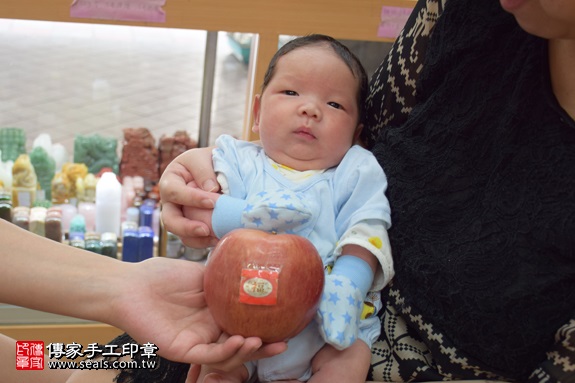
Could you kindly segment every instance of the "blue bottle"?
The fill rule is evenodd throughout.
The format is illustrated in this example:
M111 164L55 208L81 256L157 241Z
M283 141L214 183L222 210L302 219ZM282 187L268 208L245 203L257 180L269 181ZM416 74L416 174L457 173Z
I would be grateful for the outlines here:
M126 228L123 233L122 244L122 260L126 262L139 262L139 239L138 230L134 228Z
M152 227L153 223L153 216L155 205L154 201L148 199L144 201L140 207L139 222L139 226L143 226Z
M139 237L139 260L141 261L153 257L154 241L154 233L151 227L147 226L140 226L138 231Z

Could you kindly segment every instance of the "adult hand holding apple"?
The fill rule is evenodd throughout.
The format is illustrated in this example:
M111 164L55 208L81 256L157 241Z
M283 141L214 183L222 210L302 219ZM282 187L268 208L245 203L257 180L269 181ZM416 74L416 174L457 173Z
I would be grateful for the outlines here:
M304 237L288 234L273 234L251 229L236 229L225 235L213 250L207 262L204 277L204 286L207 304L217 324L228 334L249 337L260 337L264 343L284 341L298 334L315 316L324 285L324 269L322 261L314 246Z

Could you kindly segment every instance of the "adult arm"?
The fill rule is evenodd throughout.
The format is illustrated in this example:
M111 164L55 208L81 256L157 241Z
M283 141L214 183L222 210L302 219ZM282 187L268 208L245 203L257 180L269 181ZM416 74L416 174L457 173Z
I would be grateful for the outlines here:
M139 263L127 263L55 242L24 230L4 220L0 220L1 241L0 256L2 263L0 282L0 302L7 303L43 311L107 323L126 331L140 343L150 342L158 346L160 355L173 360L191 363L214 363L236 359L244 360L273 355L284 350L285 344L275 344L263 347L259 338L231 337L224 342L218 343L221 333L210 314L205 303L203 291L203 266L193 262L163 258L155 258Z

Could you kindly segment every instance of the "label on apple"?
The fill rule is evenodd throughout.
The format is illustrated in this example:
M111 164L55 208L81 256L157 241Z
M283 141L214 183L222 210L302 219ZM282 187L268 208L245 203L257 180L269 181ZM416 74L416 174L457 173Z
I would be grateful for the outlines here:
M273 305L277 304L277 298L279 274L279 270L244 269L242 269L240 285L240 291L239 298L240 302L253 305Z

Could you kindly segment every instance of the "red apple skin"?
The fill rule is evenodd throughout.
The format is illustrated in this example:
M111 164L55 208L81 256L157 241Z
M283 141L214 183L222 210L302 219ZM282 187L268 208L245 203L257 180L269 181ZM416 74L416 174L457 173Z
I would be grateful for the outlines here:
M229 334L261 338L264 343L269 343L287 340L302 331L315 316L324 285L324 268L321 258L312 243L304 237L288 234L273 234L251 229L236 229L224 236L213 250L206 264L204 283L206 302L215 321L223 331ZM240 291L246 278L242 282L242 270L268 270L280 267L277 279L277 285L273 292L267 296L274 303L260 304L245 304L245 292L241 298Z

